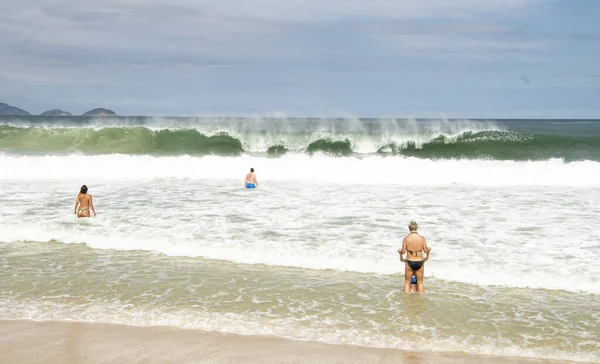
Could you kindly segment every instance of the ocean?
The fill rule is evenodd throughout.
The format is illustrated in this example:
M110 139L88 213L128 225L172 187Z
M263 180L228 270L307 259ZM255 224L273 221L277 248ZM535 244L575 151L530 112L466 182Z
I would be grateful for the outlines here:
M156 325L253 335L267 335L350 345L361 345L429 352L448 352L600 362L600 120L446 120L277 118L57 117L1 117L0 130L0 319L66 320L151 326ZM425 295L403 293L404 268L397 253L410 220L416 220L433 253L425 266ZM82 184L88 185L98 216L90 219L76 219L72 211L77 194ZM260 188L246 191L242 183L250 167L255 168Z

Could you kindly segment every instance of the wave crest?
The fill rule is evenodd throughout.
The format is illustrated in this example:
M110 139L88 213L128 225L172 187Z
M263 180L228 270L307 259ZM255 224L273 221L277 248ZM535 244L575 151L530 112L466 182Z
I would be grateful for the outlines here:
M600 137L553 135L529 135L503 130L493 123L467 121L463 122L431 122L427 123L390 121L306 120L297 123L285 122L245 122L235 119L234 121L188 125L138 125L113 126L107 125L76 125L0 125L0 151L18 153L70 154L79 153L94 155L107 154L152 155L186 155L199 156L208 155L233 156L248 153L261 155L280 156L287 153L324 154L332 156L369 155L373 154L406 156L431 159L545 160L559 158L568 161L589 160L600 161Z

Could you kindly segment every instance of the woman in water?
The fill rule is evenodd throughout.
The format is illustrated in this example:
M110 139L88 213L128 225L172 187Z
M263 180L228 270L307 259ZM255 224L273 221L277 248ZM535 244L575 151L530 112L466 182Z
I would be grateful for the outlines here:
M416 293L418 292L417 285L417 279L415 274L414 271L412 276L411 276L409 293ZM402 263L406 263L406 261L401 254L400 255L400 260ZM400 249L397 251L400 253Z
M424 264L430 257L431 248L428 247L425 238L417 233L418 227L417 223L415 221L411 221L408 226L410 232L403 240L402 248L398 250L402 261L405 261L402 257L403 253L408 253L405 262L405 276L404 291L409 293L411 284L412 276L416 276L417 282L417 289L419 293L424 293L424 285L423 281L424 271ZM426 258L423 257L423 252L427 254Z
M96 213L93 205L92 196L87 193L88 189L86 185L83 185L80 190L80 192L77 197L74 208L74 212L78 218L83 217L90 217L90 208L96 217Z

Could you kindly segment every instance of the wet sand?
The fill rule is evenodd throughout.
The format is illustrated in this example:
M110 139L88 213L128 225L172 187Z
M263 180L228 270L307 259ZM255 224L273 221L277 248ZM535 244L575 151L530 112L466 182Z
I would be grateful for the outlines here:
M420 353L398 350L356 346L336 345L263 336L248 336L163 327L142 327L121 325L74 322L14 320L0 320L0 356L2 363L60 363L69 364L92 363L276 363L404 363L408 364L435 363L495 363L521 363L532 364L573 363L562 361L469 355L457 353Z

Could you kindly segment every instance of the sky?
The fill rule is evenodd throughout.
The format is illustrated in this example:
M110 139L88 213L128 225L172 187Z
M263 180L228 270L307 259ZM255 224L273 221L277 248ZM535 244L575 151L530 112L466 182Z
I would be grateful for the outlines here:
M110 108L120 115L168 115L175 116L230 115L387 117L510 118L600 118L600 0L172 0L168 1L140 0L28 0L2 0L0 7L0 101L36 114L56 108L79 114L96 107Z

